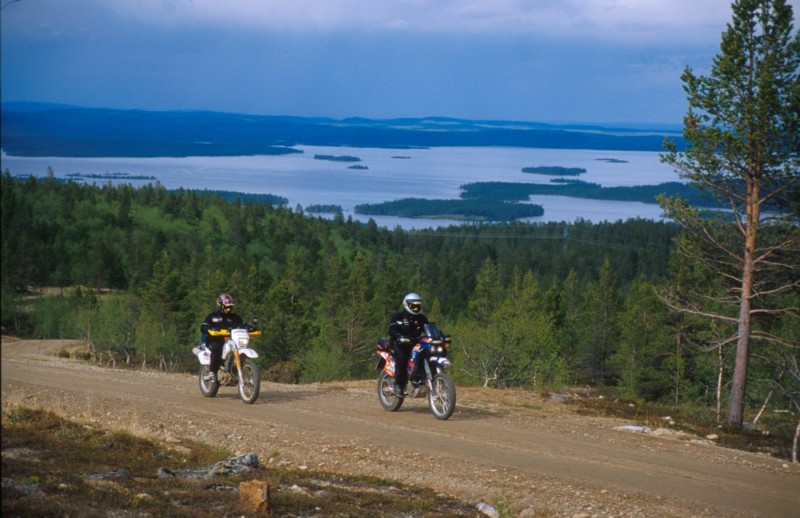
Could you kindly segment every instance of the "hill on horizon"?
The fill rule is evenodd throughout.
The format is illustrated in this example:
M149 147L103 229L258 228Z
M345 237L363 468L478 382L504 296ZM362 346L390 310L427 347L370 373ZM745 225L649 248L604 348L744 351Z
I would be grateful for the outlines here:
M594 125L556 125L537 122L473 120L442 117L371 119L356 117L341 119L306 117L238 114L206 111L152 111L91 108L41 103L2 103L2 149L11 156L53 156L86 157L225 156L292 153L294 146L305 145L393 148L483 146L634 151L664 151L664 138L674 139L680 149L684 143L678 131L606 127Z

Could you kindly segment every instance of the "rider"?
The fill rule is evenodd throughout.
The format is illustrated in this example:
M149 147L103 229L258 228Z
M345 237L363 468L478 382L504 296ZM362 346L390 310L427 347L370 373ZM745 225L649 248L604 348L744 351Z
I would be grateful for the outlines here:
M209 330L228 330L242 325L243 321L237 314L233 313L233 308L235 304L233 297L226 293L221 293L216 300L217 309L209 314L202 323L200 329L205 343L210 350L211 354L209 369L210 373L209 377L209 381L217 383L217 373L220 367L223 348L226 338L222 336L212 336L208 334Z
M398 397L403 397L404 391L408 376L407 368L410 353L412 348L423 332L423 326L428 323L428 319L421 313L423 301L419 295L413 292L405 295L402 302L403 310L392 315L388 330L390 338L394 344L395 354L395 375L394 394ZM400 342L400 338L406 338L409 340Z

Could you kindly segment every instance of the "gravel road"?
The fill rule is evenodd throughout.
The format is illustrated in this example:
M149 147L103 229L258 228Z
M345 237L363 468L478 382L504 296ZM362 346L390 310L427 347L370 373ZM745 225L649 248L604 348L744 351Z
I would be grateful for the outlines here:
M409 400L398 413L385 412L378 403L374 381L301 385L263 384L260 399L253 405L242 404L234 388L222 388L215 399L202 398L194 375L112 369L57 357L54 353L75 343L60 341L23 341L4 337L0 347L3 408L18 404L52 410L70 418L168 441L195 440L225 446L236 453L256 453L262 461L304 469L378 476L429 487L469 502L486 501L524 516L605 517L643 516L800 517L800 466L762 455L722 448L705 439L672 434L662 436L615 429L631 422L574 415L567 406L524 391L505 391L458 387L458 407L448 422L435 420L423 399Z

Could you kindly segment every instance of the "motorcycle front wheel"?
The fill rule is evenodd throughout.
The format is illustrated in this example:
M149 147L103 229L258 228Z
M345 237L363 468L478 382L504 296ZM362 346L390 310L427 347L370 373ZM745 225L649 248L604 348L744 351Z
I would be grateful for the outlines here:
M260 390L260 371L258 366L250 359L245 359L242 364L242 378L239 382L238 386L240 396L243 402L247 404L252 404L257 400Z
M432 412L437 419L446 420L451 416L455 408L456 402L456 395L455 386L451 378L445 372L440 372L433 377L432 384L433 389L429 394L429 405Z
M199 387L202 395L208 398L215 397L219 389L219 383L207 379L211 373L208 365L201 365L199 372Z
M404 398L399 398L394 395L393 387L394 385L394 378L390 376L383 370L379 373L377 382L378 398L381 405L386 411L397 411L402 406Z

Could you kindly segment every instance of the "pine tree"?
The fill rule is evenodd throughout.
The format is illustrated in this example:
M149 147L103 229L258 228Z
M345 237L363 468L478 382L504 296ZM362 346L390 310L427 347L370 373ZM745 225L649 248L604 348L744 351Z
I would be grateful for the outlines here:
M672 143L663 161L675 167L681 176L729 209L731 213L705 214L679 200L661 200L668 216L680 224L686 231L681 250L713 266L716 273L727 281L726 305L728 310L713 313L681 301L670 301L675 309L693 312L736 325L735 334L722 340L737 343L728 422L731 426L742 427L748 366L752 339L764 339L774 343L786 343L781 337L756 331L753 318L788 310L797 315L798 308L774 306L771 300L778 294L800 289L800 233L798 227L797 197L800 189L800 33L793 32L792 9L785 0L737 0L732 4L733 18L722 37L720 54L714 59L709 77L698 76L688 67L681 78L690 104L684 123L684 137L690 144L685 152L678 152Z

